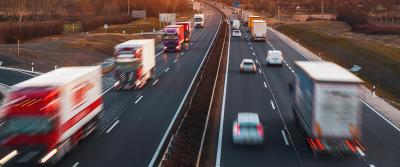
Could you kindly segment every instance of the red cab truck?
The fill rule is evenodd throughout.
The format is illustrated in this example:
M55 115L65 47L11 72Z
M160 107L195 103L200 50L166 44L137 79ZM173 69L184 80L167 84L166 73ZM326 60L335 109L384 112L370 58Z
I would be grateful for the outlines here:
M164 28L163 41L164 47L164 51L179 51L182 49L184 41L185 41L184 28L184 26L182 25L169 25Z
M90 67L70 67L60 68L20 83L14 86L15 89L7 96L6 102L2 109L1 125L0 129L1 145L5 150L10 150L10 154L7 155L9 159L8 164L15 165L32 166L39 164L54 164L61 158L82 139L88 136L95 128L99 118L103 110L103 100L101 92L102 88L101 75L101 68L98 66Z
M188 42L190 40L191 32L191 22L179 22L175 24L180 25L182 25L184 28L184 32L185 42Z
M135 89L139 89L143 87L146 83L148 79L152 78L154 74L155 60L155 44L154 39L141 39L139 40L132 40L119 44L115 48L115 64L114 75L117 82L115 88L119 90L124 89L122 90Z

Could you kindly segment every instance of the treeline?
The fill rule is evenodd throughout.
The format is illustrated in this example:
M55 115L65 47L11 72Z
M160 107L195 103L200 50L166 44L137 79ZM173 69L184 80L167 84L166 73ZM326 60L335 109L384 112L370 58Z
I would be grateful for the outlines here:
M128 13L133 10L146 10L146 16L158 17L158 14L164 12L180 12L184 10L191 10L187 0L0 0L0 42L12 43L18 40L26 40L38 37L61 34L63 31L64 22L74 22L78 21L82 23L82 27L84 31L90 31L106 24L121 24L131 22L132 18Z

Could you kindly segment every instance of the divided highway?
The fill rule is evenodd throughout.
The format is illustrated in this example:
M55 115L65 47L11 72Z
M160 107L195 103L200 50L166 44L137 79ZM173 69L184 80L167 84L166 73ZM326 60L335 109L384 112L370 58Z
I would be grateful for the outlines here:
M221 21L219 14L211 8L205 7L205 28L193 29L189 49L178 52L170 52L164 53L162 44L156 45L156 77L148 83L143 89L134 91L116 91L110 88L114 82L111 76L107 76L103 78L103 85L109 85L104 87L104 102L105 112L100 121L101 121L98 131L82 142L63 159L60 162L57 166L63 167L92 166L100 167L119 166L152 166L152 160L156 157L171 123L174 119L186 96L205 58L209 48L214 38ZM0 71L1 77L0 82L8 85L12 85L30 78L24 74L6 71Z
M363 111L362 140L366 150L365 152L360 151L358 156L346 157L339 157L323 156L315 158L306 144L305 136L295 124L291 108L292 100L288 85L293 80L295 72L293 67L294 61L307 61L307 59L293 48L278 37L268 32L268 42L255 42L251 41L251 35L248 31L247 27L241 27L242 38L238 38L230 37L230 44L224 101L224 105L222 111L220 138L218 144L217 159L216 166L230 167L241 166L298 166L302 167L315 166L344 166L352 167L357 166L369 166L373 165L377 166L394 167L400 166L400 131L381 118L372 108L367 105L363 104ZM245 147L247 146L233 146L232 137L233 124L239 112L257 112L264 126L264 131L266 139L263 146ZM282 50L285 62L282 67L267 67L265 59L267 51L274 49ZM257 73L240 73L239 68L241 61L246 58L250 58L256 61L257 69ZM227 7L224 7L224 11L231 19L235 18Z

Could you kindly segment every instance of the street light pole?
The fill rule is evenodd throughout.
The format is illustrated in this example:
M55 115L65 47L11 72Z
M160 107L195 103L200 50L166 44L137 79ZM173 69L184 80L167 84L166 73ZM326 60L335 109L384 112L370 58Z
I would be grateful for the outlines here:
M278 17L278 22L280 19L280 4L279 3L280 1L279 0L277 1L278 9L277 13Z
M130 13L130 0L128 0L128 16Z

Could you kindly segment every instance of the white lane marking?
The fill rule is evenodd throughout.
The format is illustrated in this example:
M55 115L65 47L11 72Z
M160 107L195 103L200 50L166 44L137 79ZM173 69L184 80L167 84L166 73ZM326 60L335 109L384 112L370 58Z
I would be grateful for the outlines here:
M361 156L364 157L365 155L365 153L358 147L356 147L356 149Z
M259 71L260 75L262 73L260 68Z
M258 60L257 59L255 61L258 65Z
M155 162L158 156L165 141L179 113L179 112L183 106L183 104L187 97L189 93L190 89L193 85L196 78L200 70L200 69L204 62L207 54L208 54L211 48L211 46L210 44L205 55L204 56L202 61L198 69L197 70L195 75L191 82L191 83L188 89L185 94L184 98L182 99L181 103L176 111L174 116L162 138L149 164L148 167L152 167L155 166ZM221 26L222 22L222 17L220 14L220 20L218 26L218 30ZM217 30L216 32L215 30L213 40L210 42L212 43L214 42L217 34Z
M32 77L39 75L43 74L43 73L35 71L30 71L22 69L13 68L5 67L0 67L0 69L12 71L22 73L30 76L34 76Z
M275 110L275 106L272 100L270 102L273 109Z
M290 71L294 74L296 72L293 70Z
M164 71L167 72L168 72L170 68L169 67Z
M77 162L71 167L77 167L80 163L81 162Z
M270 45L273 50L275 50L275 49L271 43L267 40L266 40L269 45Z
M137 104L143 97L143 95L142 95L133 103Z
M106 132L107 133L109 133L120 121L121 120L117 120Z
M253 47L250 47L251 50L253 50Z
M395 125L380 113L371 106L364 101L365 100L360 99L362 103L363 103L373 111L379 116L393 127L398 131L400 132L400 128Z
M1 159L0 160L0 165L3 165L18 154L18 151L16 150L14 150Z
M176 63L178 60L179 59L175 59L174 62Z
M375 167L375 165L371 164L370 163L369 167Z
M156 80L152 83L152 87L153 86L160 80L158 79Z
M227 87L228 78L229 70L230 52L231 37L231 33L229 33L228 48L226 68L224 86L223 99L220 118L219 132L218 137L218 139L217 154L215 167L220 167L221 159L222 146L223 130L225 108ZM231 30L229 24L229 31Z
M113 88L115 84L114 85L108 88L108 89L101 93L101 97L102 96Z
M156 54L156 56L157 58L160 54L164 52L163 50L161 51L160 52Z
M251 45L250 41L248 44Z
M293 69L289 66L287 67L291 70Z
M284 130L281 130L281 131L284 141L287 147L288 145L289 147L289 142L288 141L285 133Z
M184 52L180 54L182 55L180 56L183 56L185 52Z
M253 55L255 56L256 55L253 51Z
M267 88L267 85L264 81L263 84L264 82L264 87Z

